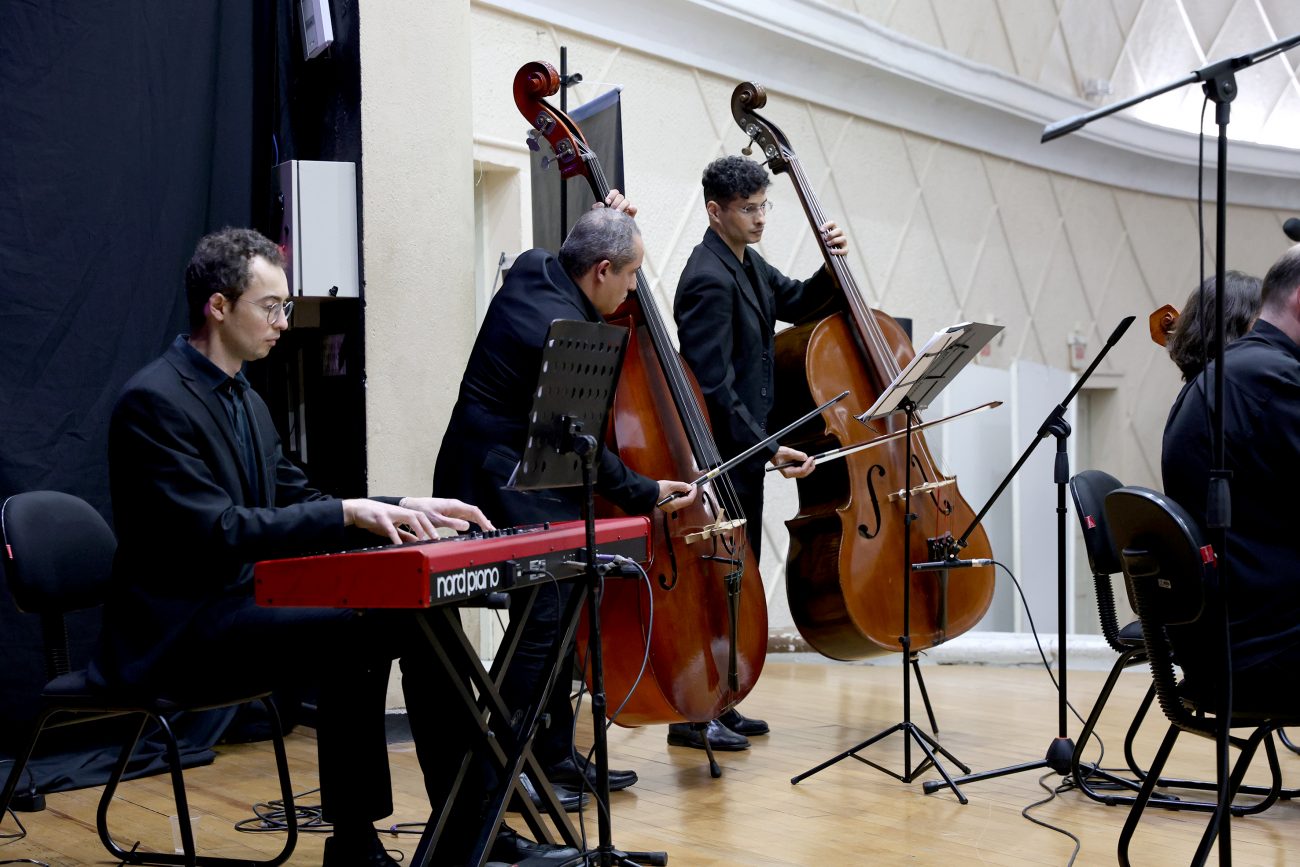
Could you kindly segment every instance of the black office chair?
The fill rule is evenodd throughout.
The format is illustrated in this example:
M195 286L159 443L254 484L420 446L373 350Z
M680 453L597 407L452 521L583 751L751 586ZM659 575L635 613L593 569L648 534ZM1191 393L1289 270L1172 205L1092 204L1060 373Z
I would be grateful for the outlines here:
M1095 767L1084 770L1081 766L1081 757L1123 669L1146 661L1144 642L1139 621L1133 621L1120 628L1111 578L1122 571L1119 553L1112 542L1104 511L1104 502L1107 494L1122 487L1122 483L1110 474L1096 470L1088 470L1073 476L1069 485L1094 580L1096 597L1103 637L1118 656L1085 722L1071 760L1071 775L1077 786L1087 797L1108 804L1131 803L1133 798L1098 792L1088 783L1089 778L1098 778L1114 786L1136 792L1140 789L1141 772L1134 767L1131 744L1154 698L1154 686L1150 688L1130 726L1125 741L1125 753L1139 780L1134 781Z
M1187 732L1218 741L1219 670L1227 638L1213 558L1192 518L1179 506L1160 493L1140 487L1124 487L1107 495L1104 509L1115 545L1120 549L1123 570L1135 597L1158 702L1170 725L1125 824L1119 840L1119 863L1127 867L1129 844L1179 733ZM1241 781L1259 745L1264 743L1272 780L1262 801L1232 814L1261 812L1280 798L1296 794L1282 789L1281 773L1272 732L1279 727L1300 722L1271 710L1268 695L1241 694L1234 696L1229 727L1250 729L1248 736L1230 736L1230 743L1241 751L1230 775L1229 802L1244 788ZM1217 836L1221 811L1229 806L1221 803L1204 831L1192 864L1203 865ZM1184 673L1181 682L1175 674L1175 653Z
M40 696L41 710L30 738L17 755L0 798L0 821L5 816L25 767L43 730L114 717L138 717L139 724L130 728L131 738L122 748L100 800L95 823L101 840L113 858L128 864L209 865L216 867L257 864L273 867L287 861L296 846L297 833L287 761L277 713L268 692L238 695L158 696L91 689L84 670L70 671L64 614L104 603L108 591L117 541L101 516L81 498L58 492L38 491L11 496L0 509L0 528L5 546L5 570L13 597L20 610L41 616L48 680ZM256 861L197 855L190 823L179 749L166 715L182 711L201 711L238 705L259 699L269 713L282 798L285 802L287 834L282 851L270 860ZM109 806L147 723L152 720L164 737L184 853L160 853L121 848L112 838L107 821Z

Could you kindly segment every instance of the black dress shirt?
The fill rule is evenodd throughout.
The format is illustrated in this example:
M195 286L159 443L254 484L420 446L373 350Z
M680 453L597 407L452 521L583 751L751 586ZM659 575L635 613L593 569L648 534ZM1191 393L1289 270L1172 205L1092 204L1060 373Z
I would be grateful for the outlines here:
M1297 529L1294 496L1288 487L1300 479L1300 347L1278 328L1260 320L1248 334L1225 349L1225 443L1231 495L1231 521L1226 552L1219 552L1229 566L1228 588L1234 668L1241 670L1273 659L1280 654L1300 651L1300 533ZM1205 527L1208 472L1213 459L1209 408L1213 401L1214 364L1185 385L1171 409L1163 440L1162 473L1166 492Z
M246 492L252 505L265 505L262 489L262 482L257 454L257 446L252 430L244 397L251 386L241 370L232 377L196 349L185 338L179 338L176 344L193 365L197 381L219 396L235 435L247 485Z

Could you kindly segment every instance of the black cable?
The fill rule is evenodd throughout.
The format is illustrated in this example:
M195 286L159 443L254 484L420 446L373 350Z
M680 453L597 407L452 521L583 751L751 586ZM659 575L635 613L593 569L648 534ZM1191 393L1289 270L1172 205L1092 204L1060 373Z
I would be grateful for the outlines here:
M233 826L236 831L244 833L265 833L288 832L288 814L282 798L252 804L253 817L238 821ZM332 834L335 826L323 819L323 808L319 805L306 805L301 803L300 798L320 792L318 787L294 795L294 813L298 833L312 834ZM393 836L405 834L420 835L425 823L398 823L386 828L374 828L376 834L387 834ZM396 861L403 861L406 853L385 847L385 851Z
M1071 784L1064 784L1054 788L1046 785L1045 780L1055 772L1049 772L1038 779L1038 785L1048 792L1048 796L1024 807L1020 813L1023 817L1035 824L1065 836L1074 841L1074 848L1067 862L1066 867L1071 867L1081 849L1081 840L1071 832L1030 815L1032 809L1050 802L1056 798L1057 793L1072 788Z
M1028 820L1043 827L1066 836L1074 841L1075 847L1066 866L1073 864L1081 848L1081 844L1078 837L1069 831L1034 817L1028 812L1036 807L1049 802L1056 797L1057 792L1069 790L1075 787L1075 783L1067 776L1059 787L1049 788L1043 782L1055 773L1055 771L1039 777L1038 784L1049 793L1048 797L1028 805L1022 809L1021 815ZM1041 644L1023 588L1014 574L1004 563L995 560L994 565L1001 568L1013 582L1019 596L1031 629L1034 640L1044 666L1056 690L1060 695L1060 686L1052 670ZM1080 723L1084 723L1083 718L1069 701L1068 696L1064 698L1066 705ZM1101 754L1093 768L1099 766L1105 751L1104 742L1093 732L1101 748ZM1065 635L1060 638L1065 641Z
M645 641L645 650L640 668L632 686L623 700L618 707L611 715L606 724L607 730L613 725L638 687L643 678L648 665L654 625L654 602L653 587L646 571L640 564L631 559L627 560L635 567L647 589L647 597L649 601L648 621L644 635Z
M1043 649L1024 592L1018 580L1008 567L1001 562L995 560L994 565L1003 569L1012 581L1019 595L1030 626L1033 637L1045 669L1058 693L1061 690ZM1066 697L1066 705L1081 724L1085 722L1083 718ZM1099 744L1102 738L1097 737Z
M589 661L589 648L583 655L580 668L584 675L574 698L576 702L570 740L570 757L582 777L577 794L580 800L584 791L590 793L597 806L612 818L609 805L601 799L585 774L594 754L594 743L580 762L576 750L576 729L581 710L582 699L586 692L586 674ZM653 587L646 571L640 564L630 558L626 560L636 568L646 586L649 603L648 621L644 635L645 649L640 669L626 696L604 724L607 730L612 727L641 682L648 665L654 621L654 604ZM585 851L587 839L584 814L580 809L578 819L580 837ZM603 598L605 575L601 575L597 601L598 609Z
M256 802L251 805L253 816L236 822L233 827L237 831L245 833L261 833L286 831L288 827L288 815L283 799L275 799L264 802ZM300 798L320 792L318 787L294 795L294 813L298 831L302 833L318 833L327 834L333 832L333 825L324 820L321 806L301 804Z

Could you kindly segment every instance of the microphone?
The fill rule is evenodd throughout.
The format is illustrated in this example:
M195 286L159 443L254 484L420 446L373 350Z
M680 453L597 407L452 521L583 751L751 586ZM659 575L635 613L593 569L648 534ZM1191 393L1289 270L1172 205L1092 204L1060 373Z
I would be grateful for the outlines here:
M1283 232L1293 241L1300 243L1300 218L1293 217L1286 220L1283 225Z
M913 572L948 570L946 569L963 568L984 567L994 565L994 560L989 558L959 559L954 558L936 561L930 561L914 563L911 568Z

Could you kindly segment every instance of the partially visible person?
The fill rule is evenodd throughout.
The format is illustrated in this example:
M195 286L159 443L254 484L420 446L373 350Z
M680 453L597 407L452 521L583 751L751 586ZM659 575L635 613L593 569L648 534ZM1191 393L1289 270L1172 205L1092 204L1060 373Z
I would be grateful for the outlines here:
M285 330L292 307L279 248L251 229L226 229L201 238L185 273L192 334L181 336L125 385L112 413L109 447L111 490L118 549L114 565L114 595L105 608L101 638L90 667L91 683L119 688L146 687L167 694L197 682L209 689L271 688L281 676L301 676L302 666L286 662L306 653L320 675L317 726L323 817L334 826L323 855L326 867L390 867L399 863L387 855L372 825L392 812L385 726L385 700L391 659L401 655L433 655L410 616L327 609L260 608L253 599L253 562L343 548L347 527L358 527L393 543L433 538L436 527L493 526L479 509L454 499L419 498L337 499L310 488L304 474L286 458L266 405L243 376L243 363L265 357ZM435 694L422 686L406 692L412 731L418 742L440 743Z
M1201 288L1192 290L1179 314L1166 348L1171 358L1181 371L1184 382L1190 381L1216 354L1217 339L1215 317L1216 293L1216 278L1212 276L1204 281ZM1224 312L1225 346L1250 331L1259 315L1261 300L1261 282L1259 278L1234 270L1225 272Z
M674 304L680 350L700 385L710 416L714 437L724 459L740 453L769 436L768 417L781 398L775 387L775 322L800 322L831 313L839 299L832 279L824 266L804 281L790 279L764 260L750 245L761 241L771 203L767 200L769 174L759 163L737 156L726 156L709 163L702 175L703 198L709 222L702 241L693 249L678 284ZM815 463L806 453L775 443L728 474L747 522L746 530L756 561L762 547L764 462L795 465L779 470L790 479L809 475ZM669 726L668 743L702 749L706 736L712 749L735 750L749 747L748 736L768 734L770 728L763 720L747 718L733 707L703 730L683 723ZM818 228L834 255L846 255L849 247L842 231L831 221Z
M1289 249L1270 269L1262 282L1260 317L1248 333L1226 346L1224 353L1225 404L1223 408L1231 516L1225 551L1216 552L1226 567L1226 603L1229 609L1234 686L1237 695L1281 695L1300 711L1296 690L1284 690L1300 664L1300 535L1295 532L1295 514L1288 505L1286 483L1300 478L1300 244ZM1171 410L1165 430L1162 455L1162 475L1166 493L1206 527L1209 472L1212 466L1210 411L1213 395L1213 363L1184 386Z

